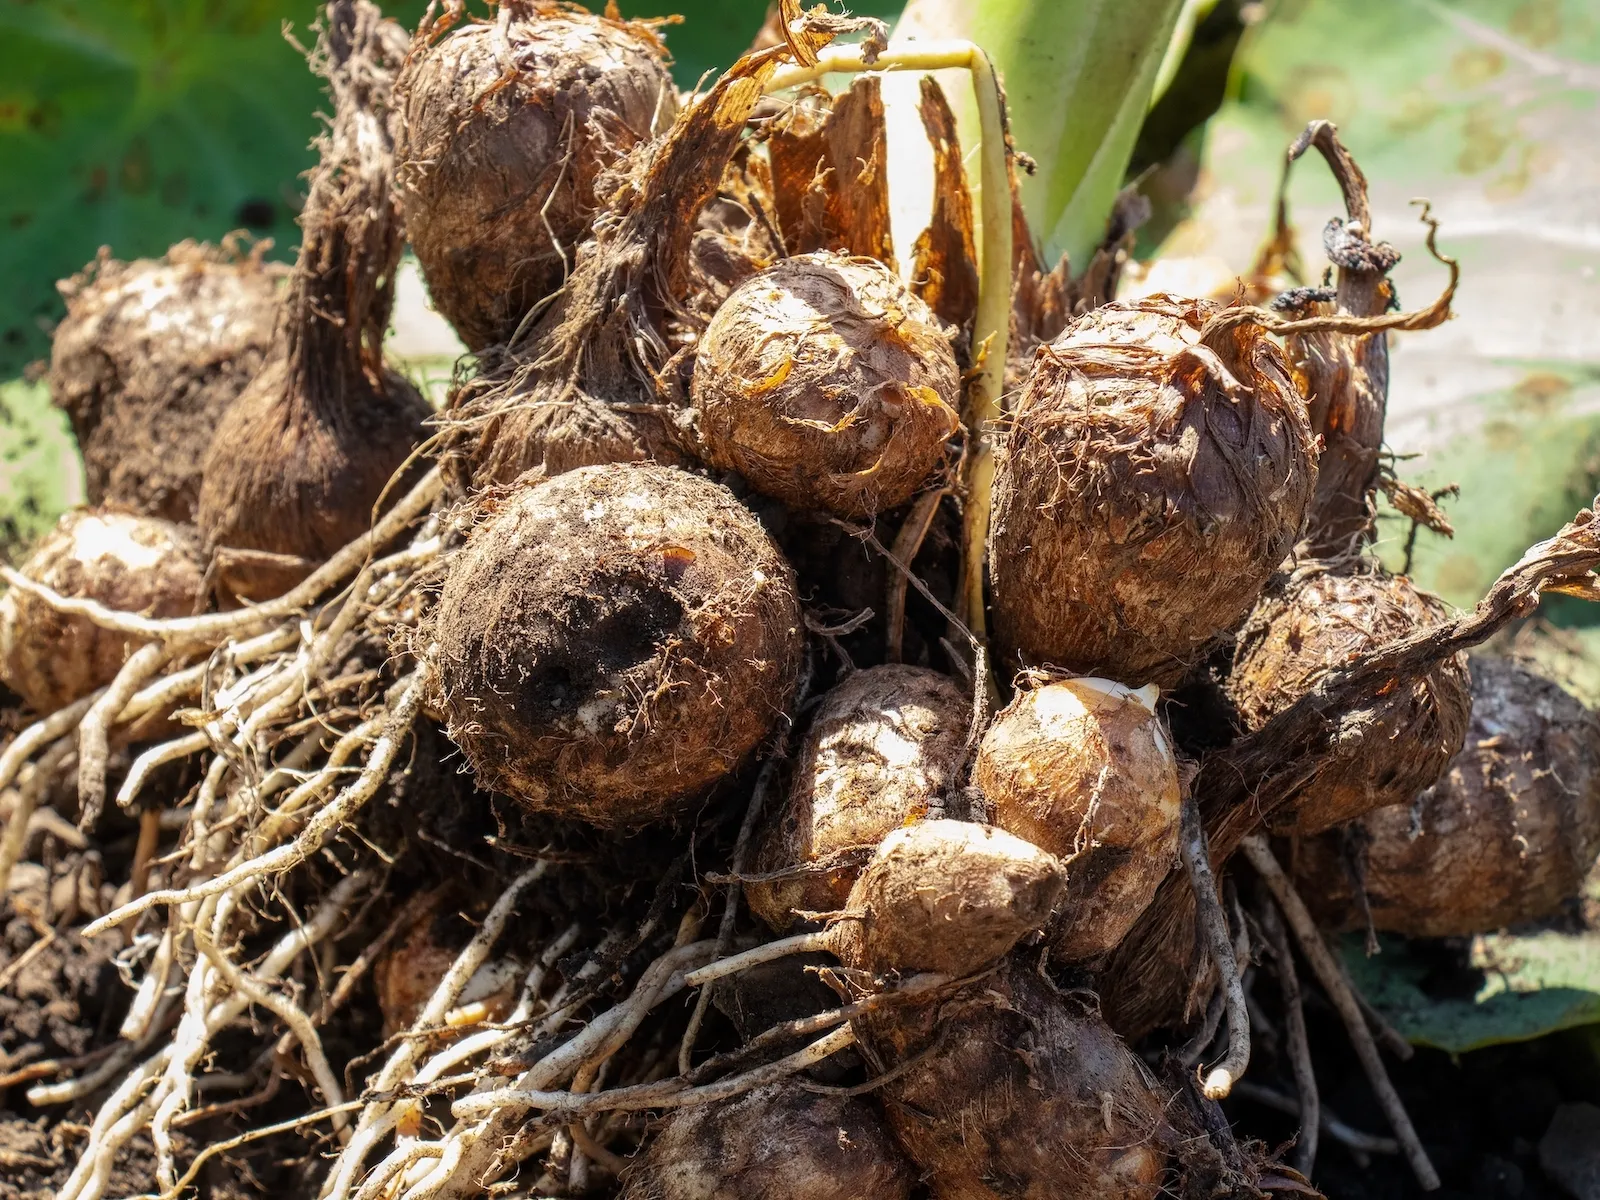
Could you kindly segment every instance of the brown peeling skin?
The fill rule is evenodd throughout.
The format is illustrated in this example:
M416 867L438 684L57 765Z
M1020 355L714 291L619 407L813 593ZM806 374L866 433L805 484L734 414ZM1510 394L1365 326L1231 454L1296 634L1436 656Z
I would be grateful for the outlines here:
M845 516L865 517L903 504L930 478L943 458L947 441L959 429L960 375L947 333L930 311L892 272L874 260L819 253L784 260L741 285L719 309L697 346L693 384L698 440L710 465L739 471L754 488L802 509L824 508Z
M1248 730L1257 730L1313 688L1330 672L1371 649L1445 621L1451 614L1440 600L1415 588L1405 576L1390 576L1376 568L1346 561L1336 564L1308 561L1263 599L1240 634L1227 688ZM1354 752L1335 753L1271 820L1275 831L1313 835L1387 805L1409 804L1418 792L1434 783L1463 742L1472 701L1465 654L1454 654L1417 679L1408 679L1340 717L1345 728L1363 727L1363 736Z
M21 568L22 574L68 597L91 598L110 608L162 618L192 614L201 595L203 570L199 540L192 528L149 517L106 510L77 510L64 514ZM87 618L64 615L13 588L0 597L0 678L37 713L51 713L110 683L139 642L92 624Z
M855 672L822 698L801 751L790 793L761 836L754 860L754 873L765 874L842 855L850 850L874 847L893 830L928 815L958 782L970 713L970 700L949 677L927 669L898 665L883 665ZM826 912L845 908L860 866L848 859L827 872L745 885L744 894L752 910L779 933L793 924L795 910Z
M336 112L300 220L304 235L279 329L280 355L242 394L217 429L206 463L197 519L208 543L218 550L283 556L285 564L268 566L237 556L237 567L221 556L223 583L239 597L258 599L277 594L371 526L374 506L422 436L430 408L412 386L382 363L382 342L392 300L392 280L404 240L392 187L390 87L405 50L405 34L366 0L338 0L330 5L313 66L328 79Z
M776 212L786 247L792 255L824 250L876 259L893 270L895 263L889 220L886 132L880 78L862 74L841 94L833 98L820 88L808 91L773 124L767 141L774 182Z
M808 1092L788 1081L716 1103L680 1108L669 1117L641 1162L629 1170L621 1200L859 1200L906 1200L916 1182L917 1174L895 1143L880 1112L868 1099Z
M528 807L609 826L645 823L674 815L759 746L787 711L797 679L803 636L792 572L755 518L724 487L676 469L642 463L587 467L485 499L483 523L453 562L437 608L433 633L440 646L439 685L451 736L463 750L481 786L506 793Z
M928 227L920 234L913 249L912 287L942 321L961 329L969 329L977 311L978 279L972 201L953 112L941 87L930 74L921 80L919 111L934 157L934 199Z
M897 830L886 837L852 889L847 907L851 915L835 926L838 955L849 967L879 975L894 971L906 976L927 971L961 978L999 960L1026 935L1044 925L1061 894L1065 880L1061 862L1038 847L993 827L961 821L929 820Z
M852 1023L877 1074L910 1065L881 1089L885 1113L900 1144L925 1174L936 1200L1150 1200L1160 1193L1172 1134L1165 1114L1169 1099L1141 1062L1106 1025L1085 996L1062 994L1028 965L1013 959L992 975L941 1004L875 1010Z
M508 339L537 303L563 285L598 207L598 178L632 149L670 125L678 104L660 41L649 24L593 15L574 5L508 0L491 21L465 23L430 45L425 27L396 88L404 116L397 148L406 224L434 303L473 351Z
M1133 686L1173 683L1202 658L1215 638L1239 624L1302 527L1315 476L1313 438L1280 350L1259 330L1241 324L1201 345L1200 329L1216 307L1206 302L1155 296L1102 307L1080 318L1038 356L997 456L989 551L997 661L1003 672L1035 665L1100 676Z
M219 420L269 356L288 269L261 260L264 243L245 256L188 240L172 247L162 259L118 262L105 251L81 273L58 285L67 301L67 314L54 333L49 381L53 403L68 414L83 458L88 500L180 523L192 521L200 490L203 461Z
M997 826L1030 841L1060 858L1067 869L1067 888L1050 930L1053 957L1073 962L1094 958L1114 948L1148 905L1177 858L1180 794L1177 766L1164 725L1152 709L1154 698L1102 680L1074 679L1021 691L985 733L974 764L973 781L987 800L989 819Z
M1600 851L1600 719L1557 685L1507 660L1472 658L1472 719L1463 747L1440 780L1410 803L1388 806L1367 814L1354 827L1350 848L1363 877L1374 928L1421 937L1466 936L1551 916L1579 892ZM1299 889L1318 917L1334 928L1362 928L1365 923L1347 864L1344 830L1302 843L1296 864Z

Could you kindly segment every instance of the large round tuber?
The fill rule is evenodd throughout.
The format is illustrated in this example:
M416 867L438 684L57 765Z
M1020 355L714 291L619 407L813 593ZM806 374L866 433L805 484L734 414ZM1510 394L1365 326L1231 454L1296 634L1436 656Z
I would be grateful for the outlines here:
M194 612L201 594L204 570L198 538L192 529L159 519L112 511L78 510L64 514L20 569L22 574L66 596L93 599L111 608L161 617L184 616ZM37 713L51 713L110 683L138 642L95 625L84 617L63 614L13 588L0 598L0 678Z
M450 730L482 785L506 793L531 808L611 826L671 817L765 740L790 703L801 655L802 627L792 572L757 520L722 486L682 471L645 462L582 468L486 499L486 518L453 561L436 609L440 696Z
M1226 689L1247 729L1254 732L1316 687L1330 671L1348 664L1355 657L1444 622L1449 611L1440 600L1416 588L1409 580L1357 562L1305 562L1264 596L1239 636ZM1365 705L1340 715L1342 733L1327 760L1272 819L1274 830L1310 836L1388 805L1410 803L1420 791L1435 782L1462 744L1472 703L1466 656L1457 654L1443 660L1427 674L1375 694Z
M803 509L825 509L845 516L864 517L902 505L927 482L945 456L946 443L959 428L960 374L947 334L931 310L891 270L875 260L821 252L783 260L743 283L723 302L697 344L692 388L701 453L715 467L738 471L755 489Z
M1165 1113L1170 1100L1144 1066L1102 1020L1091 999L1060 993L1030 965L1012 958L997 972L945 1002L881 1007L852 1022L876 1073L900 1072L880 1088L887 1117L902 1147L925 1173L935 1200L1151 1200L1160 1194L1173 1135Z
M509 339L532 308L563 284L600 203L596 183L634 147L664 130L677 114L677 98L659 41L648 23L592 15L576 6L533 0L506 0L491 22L467 22L431 44L417 45L397 85L404 116L398 147L400 187L407 229L434 303L473 351Z
M119 262L105 251L81 273L59 285L68 308L53 337L49 382L53 402L68 414L83 459L87 500L181 523L194 520L206 452L219 421L242 390L260 371L271 349L288 270L262 260L259 250L243 257L226 249L186 241L172 247L163 258Z
M989 549L997 662L1007 672L1019 667L1052 667L1130 684L1172 685L1203 658L1212 641L1241 622L1302 528L1315 480L1315 442L1281 350L1256 325L1236 324L1202 335L1217 306L1160 295L1101 307L1076 320L1051 344L1041 348L997 455Z
M1366 919L1354 891L1352 875L1362 878L1373 924L1377 929L1424 937L1471 935L1551 916L1579 893L1600 852L1600 719L1556 684L1512 662L1493 658L1471 659L1472 717L1463 746L1441 778L1411 803L1386 806L1364 816L1348 831L1337 830L1303 843L1296 865L1301 891L1318 915L1335 927L1360 928Z
M1180 796L1177 765L1164 724L1154 711L1157 690L1151 685L1136 691L1105 680L1079 677L1021 691L985 733L974 766L974 782L987 801L989 821L1061 858L1067 869L1067 888L1051 931L1053 955L1068 961L1091 959L1114 948L1148 905L1177 858Z
M769 820L758 843L753 868L756 874L772 874L796 867L818 867L817 871L744 886L750 909L780 933L793 924L795 910L819 912L843 909L859 871L860 862L838 859L848 851L874 848L891 831L928 815L957 783L969 724L970 702L949 677L927 669L891 663L854 672L823 697L804 741L786 802Z
M931 819L897 830L885 838L853 887L847 905L851 915L832 928L836 953L848 966L878 975L895 972L905 975L927 972L962 977L999 960L1026 936L1046 923L1066 881L1060 861L1040 848L994 827L959 821Z
M787 1080L715 1103L679 1108L671 1114L645 1154L628 1173L621 1200L859 1200L906 1200L917 1181L917 1174L894 1141L881 1114L868 1098L810 1092Z
M216 430L205 463L196 521L218 557L218 574L226 589L241 598L261 599L283 592L370 526L379 498L403 496L404 481L390 482L423 437L430 408L408 381L384 365L382 347L393 297L393 276L405 240L393 191L390 88L406 49L405 34L366 0L334 2L313 60L326 75L336 108L300 219L304 235L280 323L274 360L237 399Z

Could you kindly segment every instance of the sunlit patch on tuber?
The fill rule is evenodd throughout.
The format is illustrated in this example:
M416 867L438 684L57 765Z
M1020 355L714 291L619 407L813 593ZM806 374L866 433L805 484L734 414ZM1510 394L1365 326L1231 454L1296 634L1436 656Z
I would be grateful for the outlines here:
M836 861L830 869L744 886L751 909L780 933L794 921L794 910L825 912L844 908L860 868L860 859L839 858L853 849L871 851L887 834L941 805L956 781L967 735L970 701L950 678L930 670L902 665L882 665L853 673L824 697L811 722L786 801L769 817L754 860L754 873L769 874L788 868Z
M924 302L911 293L893 272L874 260L821 252L784 260L739 286L720 308L697 345L692 391L702 452L711 465L739 471L754 488L802 509L822 508L847 516L867 516L902 504L930 479L944 458L947 441L959 430L960 373L945 329Z
M986 799L992 823L1057 855L1066 864L1068 885L1051 933L1053 955L1066 960L1090 959L1115 947L1149 903L1177 858L1180 792L1177 765L1164 724L1154 711L1156 689L1151 685L1136 691L1105 680L1079 677L1021 691L985 734L974 765L974 782Z

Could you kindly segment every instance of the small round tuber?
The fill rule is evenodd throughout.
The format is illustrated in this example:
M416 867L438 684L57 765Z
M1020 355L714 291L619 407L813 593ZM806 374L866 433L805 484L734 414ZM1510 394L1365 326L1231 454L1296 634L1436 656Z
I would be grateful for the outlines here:
M1153 1200L1161 1191L1173 1134L1165 1113L1170 1100L1140 1061L1102 1020L1091 1000L1059 992L1032 967L1012 958L997 972L945 1002L881 1007L852 1022L876 1073L901 1072L882 1086L886 1116L900 1144L927 1176L935 1200Z
M731 1099L676 1109L627 1177L621 1200L861 1200L906 1200L918 1177L893 1139L880 1112L869 1099L807 1091L789 1081L756 1089Z
M181 523L194 520L206 452L220 419L247 384L258 374L270 351L288 270L261 260L262 243L249 256L189 241L173 246L162 259L119 262L105 251L81 273L60 285L68 311L54 333L49 379L52 401L69 416L84 461L87 500Z
M185 616L194 612L202 592L203 568L198 537L191 528L155 518L105 510L77 510L64 514L20 569L22 574L68 597L91 598L111 608L162 617ZM37 713L51 713L110 683L138 642L95 625L86 618L61 614L42 602L12 589L0 598L0 678Z
M1216 637L1240 623L1301 530L1315 481L1315 441L1282 353L1259 327L1242 323L1202 337L1209 318L1221 311L1207 302L1155 296L1091 310L1040 351L997 455L989 549L997 662L1006 673L1018 667L1052 667L1140 686L1151 681L1169 687L1202 658Z
M1442 601L1416 588L1407 578L1349 563L1305 562L1264 597L1240 634L1226 688L1248 730L1255 731L1315 688L1330 671L1346 664L1354 657L1443 622L1449 613ZM1463 741L1472 701L1465 654L1456 654L1442 661L1421 679L1404 680L1357 710L1340 715L1342 735L1330 759L1301 788L1296 798L1272 818L1275 830L1310 836L1387 805L1406 804L1437 780Z
M440 696L452 738L460 745L481 784L506 793L531 808L607 825L635 824L672 816L757 747L787 710L797 678L803 638L792 572L757 520L720 485L667 466L633 463L582 468L486 499L487 518L453 561L436 609Z
M404 118L398 140L399 182L406 224L433 301L472 351L507 340L538 302L562 286L600 202L596 194L599 178L636 146L664 130L677 114L677 97L651 24L592 15L575 6L535 0L505 0L492 21L465 23L429 45L419 40L397 85Z
M738 471L755 489L803 509L826 509L845 516L863 517L900 506L928 481L945 455L946 443L959 428L960 374L948 336L933 313L893 272L875 260L821 252L785 259L741 284L719 308L697 344L692 389L701 451L711 466Z
M962 977L999 960L1025 936L1046 923L1065 883L1062 865L1052 854L999 829L963 821L931 820L894 831L885 838L851 890L847 907L851 914L831 929L837 954L846 965L877 975L892 971L905 975L927 972Z
M969 721L970 701L947 676L922 668L892 664L854 672L822 698L805 739L786 802L769 818L754 858L753 873L772 874L790 867L822 864L848 850L875 847L891 831L926 816L957 782ZM860 864L847 861L829 868L768 882L745 884L745 895L753 911L779 933L793 924L795 910L822 912L844 908Z
M465 927L453 910L447 913L431 906L409 929L402 940L382 954L373 966L373 980L385 1039L411 1029L452 966L470 934L470 929L451 930L452 920ZM510 1011L524 967L511 958L493 958L479 966L465 984L447 1016L464 1025L461 1015L476 1006L484 1020L502 1020Z
M1579 893L1600 852L1600 720L1558 685L1508 660L1471 658L1472 712L1464 744L1441 778L1409 804L1390 805L1364 815L1348 832L1336 830L1303 843L1296 865L1302 893L1320 917L1335 927L1360 928L1365 922L1346 861L1358 866L1375 928L1420 937L1466 936L1551 916Z
M1105 680L1077 677L1021 691L985 733L974 766L974 782L987 801L989 821L1061 858L1067 870L1067 889L1050 932L1054 956L1069 961L1091 959L1114 948L1149 904L1177 857L1180 796L1177 763L1161 719L1153 711L1157 690L1149 685L1136 691Z

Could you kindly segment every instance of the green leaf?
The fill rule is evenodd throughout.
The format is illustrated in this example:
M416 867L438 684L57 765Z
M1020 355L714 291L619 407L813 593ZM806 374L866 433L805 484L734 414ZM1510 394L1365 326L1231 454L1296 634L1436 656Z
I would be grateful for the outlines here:
M15 561L31 542L50 528L60 512L83 497L83 478L75 444L65 415L49 405L44 386L17 381L0 384L0 559Z
M1032 157L1039 169L1023 181L1023 204L1050 260L1065 251L1080 270L1103 237L1114 198L1122 186L1131 154L1183 0L992 0L910 0L894 33L895 44L914 39L962 37L983 46L1001 75L1006 91L1012 133L1018 149ZM976 140L976 121L970 110L970 86L948 89L963 130L963 145L970 151Z
M1483 981L1472 996L1439 994L1430 986L1435 961L1399 937L1383 936L1381 954L1367 958L1360 936L1348 935L1341 943L1342 956L1354 984L1408 1041L1458 1054L1491 1045L1530 1040L1553 1032L1600 1022L1600 930L1577 935L1549 931L1530 935L1494 934L1473 939L1469 965L1484 973Z
M1371 182L1375 233L1405 252L1396 277L1402 301L1418 308L1438 293L1445 273L1426 253L1412 198L1428 196L1441 223L1439 246L1463 263L1455 320L1435 331L1393 337L1388 442L1396 452L1422 455L1397 467L1403 478L1427 486L1461 483L1461 500L1446 503L1458 530L1454 542L1421 533L1413 566L1419 582L1467 605L1530 543L1549 535L1593 494L1600 467L1600 242L1594 208L1600 177L1600 13L1586 0L1283 0L1240 46L1230 100L1205 133L1201 179L1192 210L1160 247L1163 257L1207 260L1221 283L1247 268L1268 231L1283 148L1311 117L1331 117ZM1336 189L1320 162L1308 158L1296 167L1290 197L1301 253L1314 282L1325 262L1319 237L1326 218L1342 213ZM1399 566L1406 527L1397 521L1385 526L1384 557Z

